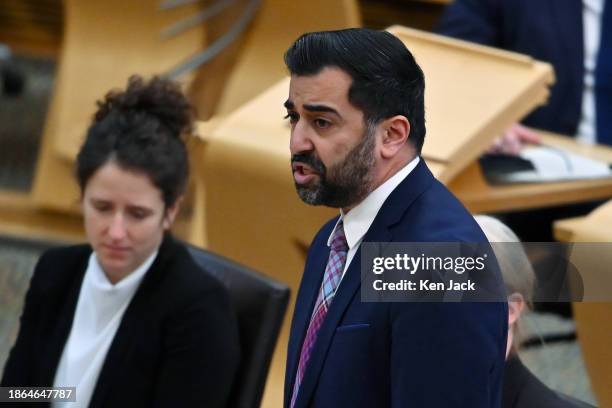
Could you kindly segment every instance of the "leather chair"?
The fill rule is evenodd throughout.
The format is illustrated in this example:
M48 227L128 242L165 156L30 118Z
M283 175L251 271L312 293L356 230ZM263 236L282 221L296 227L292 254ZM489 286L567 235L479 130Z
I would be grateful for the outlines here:
M228 288L232 303L237 313L242 349L242 359L232 393L229 406L237 408L251 408L260 406L266 380L271 360L289 300L290 291L288 287L228 259L203 249L188 245L189 251L196 262L204 269L220 280Z

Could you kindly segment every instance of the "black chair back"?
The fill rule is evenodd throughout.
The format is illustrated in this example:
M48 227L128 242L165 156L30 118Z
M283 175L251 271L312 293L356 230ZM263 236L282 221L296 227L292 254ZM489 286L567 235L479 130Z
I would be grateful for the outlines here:
M260 406L272 356L287 307L290 294L290 290L287 286L262 275L246 267L221 256L200 248L188 245L188 249L197 264L217 278L227 287L238 319L242 356L237 378L232 391L229 407L236 408L252 408Z

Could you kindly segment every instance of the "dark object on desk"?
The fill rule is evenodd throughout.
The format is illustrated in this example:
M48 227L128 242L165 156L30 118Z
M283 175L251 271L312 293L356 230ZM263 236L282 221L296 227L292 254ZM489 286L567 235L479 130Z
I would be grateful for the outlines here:
M486 154L480 157L479 162L486 180L491 184L507 184L506 180L509 175L521 171L535 171L535 168L532 163L528 160L515 155L495 154Z
M242 359L238 372L238 376L232 390L229 407L236 408L247 408L260 406L266 380L272 356L283 320L289 299L290 291L288 287L221 256L193 246L189 246L189 251L196 263L219 279L228 289L233 307L237 313L242 351Z

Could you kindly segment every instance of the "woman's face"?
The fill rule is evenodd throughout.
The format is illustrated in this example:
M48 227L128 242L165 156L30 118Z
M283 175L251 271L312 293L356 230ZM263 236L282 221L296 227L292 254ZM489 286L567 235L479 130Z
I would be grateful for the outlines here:
M161 192L144 173L126 170L118 166L114 161L109 161L97 170L86 184L82 201L86 234L89 242L93 248L102 267L111 282L116 283L143 263L160 245L165 230L171 226L178 210L178 204L165 208Z

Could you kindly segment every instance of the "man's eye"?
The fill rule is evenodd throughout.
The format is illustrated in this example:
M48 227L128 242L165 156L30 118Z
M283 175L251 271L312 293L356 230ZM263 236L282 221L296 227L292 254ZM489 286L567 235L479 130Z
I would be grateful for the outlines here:
M282 119L289 119L289 122L292 124L296 123L299 118L299 116L297 113L293 112L288 112L286 116Z
M330 124L332 123L327 120L318 118L314 120L314 123L318 128L323 129L327 128L332 125Z

